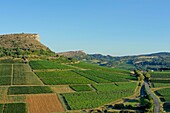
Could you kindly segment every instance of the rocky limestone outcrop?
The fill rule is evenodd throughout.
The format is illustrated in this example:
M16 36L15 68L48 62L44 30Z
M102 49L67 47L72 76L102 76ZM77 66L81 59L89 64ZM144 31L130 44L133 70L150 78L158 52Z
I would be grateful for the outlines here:
M41 49L46 50L47 48L47 47L40 43L40 36L37 34L29 34L22 33L18 34L8 34L0 35L0 47L9 48L15 48L20 47L18 48L27 49L36 50L36 49L40 50Z

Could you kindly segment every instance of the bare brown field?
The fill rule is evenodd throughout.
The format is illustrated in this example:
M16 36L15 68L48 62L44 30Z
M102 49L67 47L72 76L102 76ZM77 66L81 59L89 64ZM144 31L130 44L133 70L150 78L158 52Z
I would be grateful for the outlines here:
M71 89L68 85L57 85L55 86L50 86L51 89L56 93L71 93L75 92L75 91Z
M59 112L63 112L65 111L61 103L56 95L57 94L40 94L36 95L27 95L26 98L26 102L28 103L28 107L29 113L46 113Z

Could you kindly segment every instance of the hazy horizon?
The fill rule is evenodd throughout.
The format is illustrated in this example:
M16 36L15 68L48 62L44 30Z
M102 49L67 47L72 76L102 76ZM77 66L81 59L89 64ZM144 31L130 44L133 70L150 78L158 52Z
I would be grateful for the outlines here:
M166 0L162 1L154 0L146 1L148 0L139 1L131 0L127 1L123 0L117 1L109 0L105 1L101 0L80 0L69 0L71 1L66 0L58 1L54 0L48 1L33 0L25 1L20 0L14 1L7 0L3 2L0 9L1 17L0 19L1 23L0 34L19 33L36 33L40 35L41 42L47 46L51 49L56 52L61 52L79 50L83 50L87 53L98 53L106 55L118 56L135 55L152 53L161 52L169 52L170 50L169 41L170 43L170 15L168 15L170 11L169 5L170 1Z

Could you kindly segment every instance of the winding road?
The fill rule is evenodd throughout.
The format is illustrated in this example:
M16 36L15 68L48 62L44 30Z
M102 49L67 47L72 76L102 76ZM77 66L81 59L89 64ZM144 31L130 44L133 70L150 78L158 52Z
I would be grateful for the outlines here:
M151 92L150 88L147 82L145 81L142 86L140 93L141 93L141 96L145 96L146 95L144 89L146 89L147 93L150 94L153 99L155 107L154 108L154 113L160 113L160 106L158 98L152 93L154 92Z

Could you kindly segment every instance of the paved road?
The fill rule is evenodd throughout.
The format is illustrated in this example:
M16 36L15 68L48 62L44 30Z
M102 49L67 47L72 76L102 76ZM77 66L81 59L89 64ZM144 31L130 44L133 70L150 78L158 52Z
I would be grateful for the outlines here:
M146 96L145 88L145 84L143 84L140 91L140 96L142 97Z
M155 105L154 112L155 113L159 113L160 111L160 106L159 101L155 95L154 96L153 92L151 92L150 88L147 82L143 82L145 83L143 84L145 87L148 94L150 94L153 99ZM142 90L142 89L141 88L141 90Z

